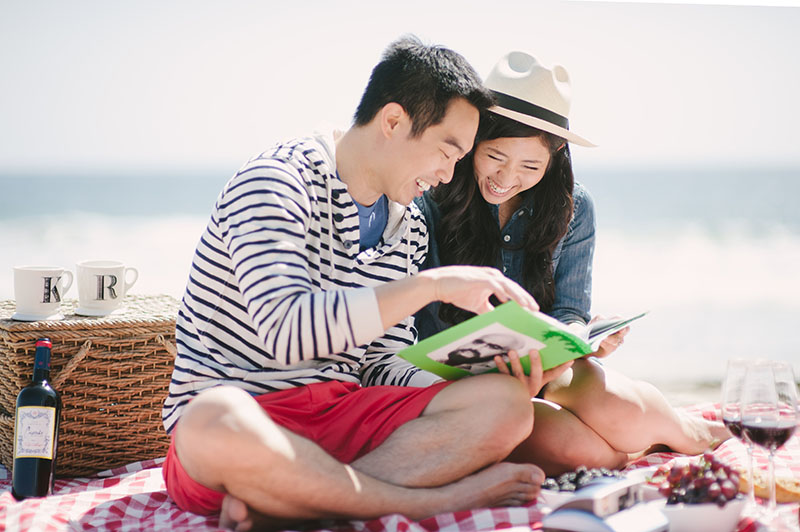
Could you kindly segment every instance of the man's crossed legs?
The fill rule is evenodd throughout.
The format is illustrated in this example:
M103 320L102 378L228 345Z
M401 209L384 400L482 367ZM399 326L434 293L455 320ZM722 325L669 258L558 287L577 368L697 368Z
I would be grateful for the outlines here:
M537 497L544 475L538 467L528 464L498 463L532 432L533 412L528 391L518 380L505 375L489 374L465 379L439 388L419 415L395 429L381 444L346 464L336 459L320 445L276 423L251 395L235 387L217 387L201 393L188 404L176 428L172 451L180 461L179 466L194 483L224 495L221 518L222 526L247 525L255 512L278 522L328 518L369 519L396 512L417 520L440 513L483 507L524 504ZM167 484L171 494L176 488Z

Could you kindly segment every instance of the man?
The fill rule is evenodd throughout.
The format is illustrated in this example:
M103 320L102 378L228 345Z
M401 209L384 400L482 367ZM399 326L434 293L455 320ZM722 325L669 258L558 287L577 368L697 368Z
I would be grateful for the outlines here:
M417 273L426 251L428 233L412 199L430 186L451 180L454 163L471 149L480 113L491 102L474 71L459 54L406 37L390 45L374 71L357 110L353 127L343 134L321 135L286 142L248 162L224 188L197 248L177 324L178 355L163 413L165 426L174 437L163 470L169 493L181 508L206 515L221 511L221 524L246 530L255 514L272 523L330 517L371 518L396 512L420 519L440 512L484 506L522 504L535 498L544 475L536 466L498 463L531 432L533 419L529 393L521 382L507 375L482 376L449 385L393 356L416 339L410 316L432 300L446 301L477 313L490 310L490 295L536 309L536 303L526 292L492 268L452 267Z

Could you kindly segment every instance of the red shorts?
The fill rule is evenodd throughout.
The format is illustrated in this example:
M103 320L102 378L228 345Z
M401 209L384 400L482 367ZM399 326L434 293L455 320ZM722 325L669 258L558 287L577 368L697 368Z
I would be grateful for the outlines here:
M403 424L418 417L437 393L450 382L438 383L426 388L383 386L362 387L354 383L331 381L261 395L254 398L274 422L296 434L315 442L340 462L349 463L375 449ZM173 430L172 440L162 470L168 493L181 509L204 515L211 515L219 512L225 494L209 488L193 480L182 467L176 455Z

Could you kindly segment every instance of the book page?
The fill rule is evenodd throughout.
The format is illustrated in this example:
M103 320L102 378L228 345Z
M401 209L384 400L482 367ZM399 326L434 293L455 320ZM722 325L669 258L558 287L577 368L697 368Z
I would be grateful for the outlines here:
M535 349L539 350L543 370L547 370L565 362L592 352L588 343L568 330L564 324L544 314L525 309L512 300L484 314L478 315L434 335L399 352L398 355L416 366L446 379L452 380L497 369L493 359L495 355L506 355L511 348L519 353L521 363L526 374L530 372L530 350Z
M646 315L650 311L646 311L641 313L627 317L599 320L586 326L588 333L588 339L590 344L595 352L599 347L600 343L609 336L621 330L627 326L632 322Z

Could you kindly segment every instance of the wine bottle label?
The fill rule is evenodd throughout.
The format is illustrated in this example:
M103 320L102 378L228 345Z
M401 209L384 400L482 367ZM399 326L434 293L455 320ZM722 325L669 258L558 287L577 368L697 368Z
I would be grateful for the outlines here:
M53 459L53 452L55 432L56 410L52 407L29 406L17 408L14 445L14 458L36 458Z

